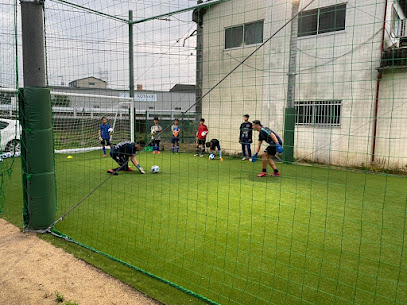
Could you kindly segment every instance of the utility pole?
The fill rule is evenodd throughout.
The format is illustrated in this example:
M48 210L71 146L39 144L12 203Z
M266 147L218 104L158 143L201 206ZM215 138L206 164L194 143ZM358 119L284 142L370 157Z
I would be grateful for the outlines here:
M287 105L285 111L284 145L283 161L289 163L293 162L294 160L295 122L296 115L295 108L295 93L296 79L297 69L296 65L297 51L298 27L298 16L300 0L292 0L292 14L291 31L290 40L289 63L288 76L287 99Z
M133 41L133 23L132 25L133 17L133 11L129 9L129 94L132 99L130 102L130 129L131 141L134 142L135 140L135 122L134 91L134 64Z
M196 19L195 21L197 25L196 56L196 100L195 111L196 113L195 118L195 122L198 123L202 115L202 95L203 73L203 19L202 21L204 11L199 9L194 12ZM197 3L198 5L202 3L202 0L198 0Z
M19 115L22 128L21 149L23 180L23 205L24 228L30 231L38 231L43 232L55 221L56 211L56 187L55 176L52 114L50 90L46 86L45 44L44 31L43 0L21 0L22 26L23 65L24 87L19 89Z

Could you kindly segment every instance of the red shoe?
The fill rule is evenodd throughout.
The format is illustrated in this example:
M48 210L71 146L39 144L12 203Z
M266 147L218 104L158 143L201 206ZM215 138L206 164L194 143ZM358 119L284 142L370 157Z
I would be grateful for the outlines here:
M256 176L259 177L266 177L267 175L267 173L265 172L261 172L261 173Z
M107 154L104 154L103 157L107 157Z
M160 151L157 151L157 154L160 154Z
M276 177L280 177L280 172L275 173L271 174L271 176Z
M154 154L157 152L153 151L153 155Z
M113 169L109 169L108 171L107 169L107 173L114 175L118 175L118 174L116 171L115 173Z
M129 172L135 171L129 167L128 167L127 171L131 171Z

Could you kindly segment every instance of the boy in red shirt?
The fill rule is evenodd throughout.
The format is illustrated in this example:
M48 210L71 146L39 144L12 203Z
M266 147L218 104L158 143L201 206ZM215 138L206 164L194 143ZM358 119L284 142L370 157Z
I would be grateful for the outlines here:
M203 157L205 152L205 148L206 138L208 134L208 129L206 125L204 124L205 120L206 119L202 118L200 120L200 124L198 128L198 130L196 134L197 139L196 150L196 154L193 156L198 156L199 154L199 149L201 145L202 152L200 156Z

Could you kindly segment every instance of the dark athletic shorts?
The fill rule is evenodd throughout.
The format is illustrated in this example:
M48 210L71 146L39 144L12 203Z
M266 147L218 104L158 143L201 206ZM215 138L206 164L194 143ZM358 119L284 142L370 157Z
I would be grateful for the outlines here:
M173 144L178 143L180 141L179 137L172 137L171 142Z
M110 146L111 144L110 139L102 139L101 144L102 145L104 145L107 146L105 145Z
M267 154L271 156L275 156L277 152L276 150L276 146L272 144L271 144L266 148L265 152L267 152Z
M206 139L198 139L198 143L197 141L198 145L205 145L206 141Z

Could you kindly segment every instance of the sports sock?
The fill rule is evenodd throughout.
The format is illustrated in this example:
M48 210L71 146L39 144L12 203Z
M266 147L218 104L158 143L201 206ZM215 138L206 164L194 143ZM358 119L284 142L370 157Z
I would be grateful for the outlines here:
M103 149L104 154L106 154L106 150L104 146L102 149Z
M205 148L202 149L202 154L205 154Z
M274 173L278 173L280 171L278 169L274 169Z
M174 152L174 145L172 145L172 149L171 150L173 154Z
M178 154L179 151L179 146L178 144L176 150Z
M266 173L267 171L268 170L264 168L263 167L262 172Z

